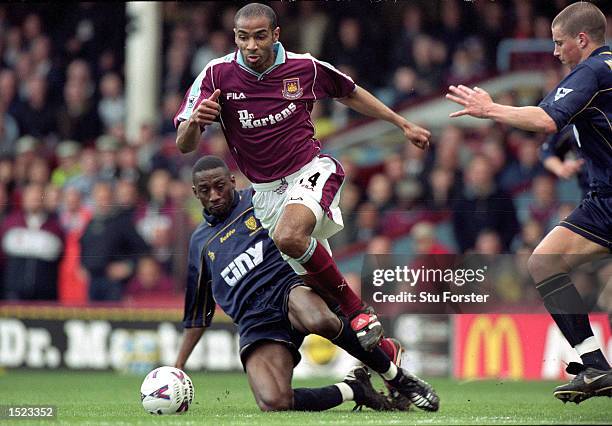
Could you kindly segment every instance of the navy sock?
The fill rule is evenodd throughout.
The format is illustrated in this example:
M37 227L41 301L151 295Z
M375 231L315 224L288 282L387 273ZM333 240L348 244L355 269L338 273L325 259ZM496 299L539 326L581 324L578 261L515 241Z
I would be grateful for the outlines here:
M585 366L592 367L597 369L606 371L611 368L605 357L600 349L580 355L582 360Z
M299 388L293 390L294 396L294 404L293 409L297 411L323 411L340 405L343 401L342 393L338 387L334 385L320 388Z
M364 350L354 332L350 326L349 320L345 317L340 317L342 324L340 332L335 338L331 340L333 343L347 351L351 355L361 361L367 366L378 373L384 373L388 371L390 367L390 360L386 354L377 346L371 351Z
M550 277L536 285L538 291L544 300L544 304L564 336L573 348L574 347L593 335L588 316L586 307L580 295L572 283L568 274L562 273Z

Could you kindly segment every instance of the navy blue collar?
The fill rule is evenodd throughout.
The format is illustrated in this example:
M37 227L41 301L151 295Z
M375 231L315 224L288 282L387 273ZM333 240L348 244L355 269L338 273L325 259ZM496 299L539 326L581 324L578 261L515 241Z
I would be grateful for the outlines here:
M606 45L604 45L594 50L589 57L590 57L604 53L608 53L608 54L612 53L610 47Z
M232 204L227 216L221 218L213 215L206 211L206 209L203 209L203 215L209 226L215 226L221 223L231 216L231 215L241 199L241 195L234 189Z

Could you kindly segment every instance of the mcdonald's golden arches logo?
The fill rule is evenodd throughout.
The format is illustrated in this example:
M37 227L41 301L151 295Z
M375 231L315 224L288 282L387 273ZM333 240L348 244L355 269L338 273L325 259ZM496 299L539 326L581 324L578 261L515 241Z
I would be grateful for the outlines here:
M490 316L476 316L467 332L463 356L463 378L473 378L485 376L490 377L504 376L513 379L521 379L524 374L524 362L520 337L514 320L508 316L499 316L495 324ZM484 371L479 374L479 365L483 348ZM507 370L502 372L503 360L506 355Z

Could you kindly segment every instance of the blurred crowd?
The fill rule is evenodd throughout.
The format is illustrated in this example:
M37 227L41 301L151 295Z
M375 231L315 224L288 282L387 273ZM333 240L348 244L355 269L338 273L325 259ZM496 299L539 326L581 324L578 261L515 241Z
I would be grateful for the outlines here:
M185 254L189 235L201 218L200 208L191 195L190 168L200 154L215 154L225 158L235 171L235 164L218 129L207 132L198 152L184 157L175 147L174 116L189 85L209 60L233 51L233 17L240 4L227 2L163 3L163 49L159 116L155 122L142 123L136 139L125 135L124 44L131 23L122 3L28 4L0 5L0 266L0 299L58 299L69 303L172 296L182 291L185 275ZM528 253L557 220L574 206L556 194L557 178L545 171L538 151L543 137L493 124L483 129L435 128L432 149L424 153L409 144L379 164L362 166L347 155L340 159L348 175L342 199L346 229L331 241L340 258L357 250L384 253L398 237L411 235L416 253ZM533 2L524 0L470 2L447 0L388 3L328 2L271 2L278 14L283 45L290 51L307 52L338 67L388 104L398 107L442 94L447 84L467 83L496 75L495 60L498 43L505 38L550 38L550 21L569 1ZM314 114L318 137L324 137L358 118L337 102L317 103ZM547 68L547 85L540 93L507 93L501 103L535 103L565 75L550 53L521 65ZM444 223L452 230L449 240L438 241L435 230ZM239 187L249 184L236 170ZM517 199L529 200L517 207Z

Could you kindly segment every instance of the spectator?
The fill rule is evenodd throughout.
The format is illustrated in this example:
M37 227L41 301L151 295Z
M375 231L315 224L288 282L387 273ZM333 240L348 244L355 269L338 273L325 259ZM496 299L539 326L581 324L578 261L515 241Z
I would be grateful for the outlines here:
M402 25L396 44L393 49L393 64L397 66L414 66L413 44L415 39L423 30L423 15L420 6L416 4L410 3L405 6L402 16Z
M39 140L27 135L21 137L16 141L15 148L15 153L13 173L15 185L19 189L24 186L29 178L28 174L30 166L39 154L40 150L40 144Z
M455 199L460 191L461 191L459 183L455 181L455 176L452 171L441 167L436 167L431 172L426 186L425 201L427 208L433 211L439 211L443 212L450 211Z
M118 176L119 172L117 155L120 148L120 143L118 139L113 136L107 135L102 135L96 139L96 149L98 153L98 161L99 167L98 176L100 180L111 182L115 180Z
M138 208L140 207L139 192L135 182L125 179L119 179L116 183L115 189L118 207L132 220L135 220L135 216Z
M59 263L63 254L64 242L64 235L56 215L45 211L43 203L44 187L39 184L30 184L24 189L23 194L22 210L14 212L4 220L0 229L0 238L4 260L4 269L3 273L5 298L9 300L57 300L57 283Z
M359 207L357 211L357 220L356 218L357 229L356 236L358 241L367 241L376 236L380 229L381 221L380 215L378 213L375 205L370 202L364 202Z
M340 207L343 214L344 226L343 231L336 234L330 240L330 244L333 249L346 246L357 241L358 227L357 220L359 203L361 202L361 195L362 195L360 187L350 181L344 183L340 201Z
M139 300L145 300L155 298L163 301L174 294L174 284L172 280L163 270L154 257L148 256L144 256L139 260L135 275L129 282L126 289L125 296L130 300L138 301Z
M135 144L138 150L138 163L139 169L148 174L157 168L164 168L155 163L155 159L160 149L162 143L153 123L148 122L141 124ZM172 123L173 133L174 131L174 126Z
M81 262L89 283L89 301L106 301L121 300L124 286L133 274L137 260L148 252L148 248L146 244L138 234L129 217L115 207L112 188L110 184L105 182L99 182L94 186L93 195L95 204L92 218L86 227L80 240L81 250Z
M396 105L418 98L421 94L421 93L417 91L417 76L414 70L407 66L400 66L395 71L393 77L393 90L394 94L392 103Z
M523 225L521 230L520 239L517 243L517 246L515 250L517 252L522 250L527 253L531 254L535 248L539 243L545 235L545 231L541 224L533 219L528 219Z
M556 182L554 178L548 174L542 174L535 177L532 184L532 191L533 197L528 207L529 218L537 222L547 232L558 223L554 221L554 215L558 208L560 203L557 197Z
M17 92L18 88L16 75L14 71L10 69L0 70L0 111L8 112L10 115L17 113L18 101Z
M347 66L359 74L358 78L355 74L354 79L361 81L366 88L370 88L379 86L379 72L376 66L376 52L364 36L362 23L356 17L344 17L339 21L337 35L338 45L334 47L331 57L331 61L338 66Z
M141 171L138 165L138 159L136 147L129 145L124 145L118 150L117 161L117 178L121 180L127 180L135 183L139 192L144 192L146 189L147 176Z
M26 182L29 184L34 183L44 186L49 182L51 173L49 165L47 160L41 156L36 156L28 165L27 174L27 178Z
M28 134L41 139L47 138L56 132L56 128L57 120L55 111L48 98L48 84L46 78L40 75L33 75L27 82L26 89L26 95L24 101L20 103L16 110L16 117L22 134Z
M102 97L98 104L98 113L104 126L105 131L109 131L116 126L124 123L126 113L125 100L123 93L123 86L120 77L115 73L111 72L104 75L101 80L100 85L100 92Z
M73 187L79 190L84 199L82 200L85 205L89 207L93 207L93 203L91 197L95 183L99 180L98 171L98 162L96 152L90 148L86 148L80 152L79 160L80 168L79 173L67 179L64 187Z
M146 204L137 212L136 219L136 227L139 233L146 242L152 247L153 253L156 259L163 264L166 271L170 271L171 267L172 241L173 217L174 208L170 195L171 175L165 170L160 169L153 172L148 183L148 192L149 198Z
M88 93L87 85L76 79L67 82L64 88L64 103L59 111L57 120L57 129L61 138L75 140L81 144L86 145L94 141L101 133L101 123L97 112Z
M297 51L309 53L317 58L321 52L325 35L329 24L329 18L325 12L314 2L297 2L298 14L303 22L308 22L308 25L299 25L297 29L298 33L298 43Z
M457 0L452 0L446 1L440 11L440 26L437 32L440 39L448 48L451 54L454 55L457 45L462 42L465 37L465 33L462 29L462 20L460 4Z
M58 289L59 300L63 303L85 303L87 300L87 285L86 278L82 273L81 266L81 249L79 241L87 225L91 219L91 211L83 205L81 192L75 187L68 187L64 190L60 213L60 222L66 237L64 257L60 263Z
M0 225L4 221L7 216L12 212L12 208L11 201L9 197L9 193L6 184L0 182ZM0 284L0 290L2 287Z
M59 143L56 148L55 153L59 163L58 165L51 175L51 182L58 187L61 188L72 178L79 175L81 171L79 164L80 145L74 141L67 140Z
M477 237L481 230L487 229L497 232L500 236L503 250L507 251L513 238L519 232L519 227L513 200L508 194L498 189L495 185L490 164L486 157L477 154L470 162L466 171L464 182L465 186L458 198L453 204L453 229L461 254L474 247Z
M500 237L498 233L492 230L485 229L478 234L475 244L474 248L474 252L480 254L487 256L493 256L501 254L502 250L502 243Z
M200 47L196 52L191 63L191 76L195 77L201 72L211 60L224 56L233 50L233 46L230 45L227 35L221 31L215 31L210 34L208 43Z
M416 254L423 255L442 255L451 253L451 249L447 247L438 240L435 235L435 228L431 223L425 222L415 224L411 231L411 235L414 240L414 250Z
M539 144L534 138L528 137L524 137L518 146L518 161L510 163L500 176L500 186L502 190L512 193L522 192L529 188L533 179L538 175L544 173L544 168L539 159Z
M23 39L21 31L19 27L15 26L9 28L6 32L6 45L4 50L3 61L6 64L10 67L14 67L17 62L19 57L23 51Z
M10 114L3 112L0 105L0 155L10 155L14 154L16 141L19 136L19 130L17 122Z
M376 211L380 216L392 209L394 202L393 184L385 174L380 173L373 176L372 177L369 182L366 191L366 195L368 200L376 210Z

